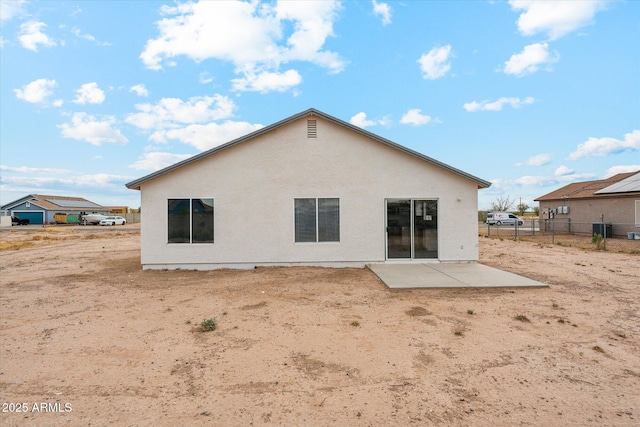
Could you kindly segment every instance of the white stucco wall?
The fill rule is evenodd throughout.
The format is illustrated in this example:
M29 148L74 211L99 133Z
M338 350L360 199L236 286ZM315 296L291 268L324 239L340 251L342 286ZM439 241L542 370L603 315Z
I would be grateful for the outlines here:
M477 241L477 183L335 124L317 117L318 139L307 139L307 122L304 118L143 183L141 187L141 202L145 217L141 225L143 268L209 268L232 267L245 268L257 265L363 265L367 263L385 261L386 247L385 198L438 199L439 260L445 262L476 261L478 257ZM167 202L168 198L214 198L215 214L215 244L167 244ZM340 198L340 243L294 243L294 198L335 197Z

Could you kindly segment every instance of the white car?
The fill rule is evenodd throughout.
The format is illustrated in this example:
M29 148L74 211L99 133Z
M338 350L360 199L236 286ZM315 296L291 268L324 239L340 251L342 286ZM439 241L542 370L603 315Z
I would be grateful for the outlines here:
M107 216L98 223L102 226L109 225L125 225L126 223L126 219L120 216Z

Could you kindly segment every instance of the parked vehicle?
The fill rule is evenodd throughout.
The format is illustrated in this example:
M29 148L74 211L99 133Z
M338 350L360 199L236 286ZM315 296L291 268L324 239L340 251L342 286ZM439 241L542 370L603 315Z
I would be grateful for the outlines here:
M90 224L95 225L99 224L101 220L105 219L107 216L100 214L93 213L91 214L81 214L78 221L79 224L84 225Z
M20 218L16 216L12 216L12 226L19 225L29 225L30 221L29 219L20 219Z
M488 212L486 223L490 225L494 225L498 226L503 225L515 225L516 223L520 226L524 225L524 221L516 216L507 212Z
M126 223L126 219L120 216L108 216L101 220L99 223L101 226L110 225L114 226L117 225L125 225Z

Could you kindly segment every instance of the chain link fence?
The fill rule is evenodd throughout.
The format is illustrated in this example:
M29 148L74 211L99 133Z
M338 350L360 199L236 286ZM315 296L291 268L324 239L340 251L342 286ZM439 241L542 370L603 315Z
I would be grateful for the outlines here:
M523 225L490 225L483 223L479 223L479 235L487 237L531 241L542 244L552 244L577 247L589 250L601 250L615 252L620 252L640 255L640 227L635 227L635 224L605 223L585 223L571 222L567 218L549 220L523 219Z

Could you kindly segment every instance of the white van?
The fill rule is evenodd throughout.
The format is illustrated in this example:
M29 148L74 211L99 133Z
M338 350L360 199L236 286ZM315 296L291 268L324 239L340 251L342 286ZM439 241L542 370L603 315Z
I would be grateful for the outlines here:
M507 225L515 225L516 223L520 226L524 225L524 221L516 216L507 212L488 212L486 223L490 225L494 225L499 226L504 224Z

